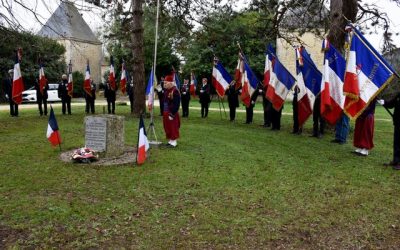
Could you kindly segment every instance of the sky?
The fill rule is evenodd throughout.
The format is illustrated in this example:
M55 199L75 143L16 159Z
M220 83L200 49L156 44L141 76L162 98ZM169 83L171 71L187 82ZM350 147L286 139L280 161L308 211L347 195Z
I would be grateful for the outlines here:
M47 20L56 9L61 1L59 0L17 0L22 1L27 4L30 8L38 13L39 22L31 12L24 9L12 0L3 0L10 5L16 18L19 20L24 29L37 33L41 27ZM391 20L392 31L400 33L400 18L398 18L398 13L400 13L400 7L388 0L362 0L362 2L373 3L382 9L382 11L386 12ZM101 20L102 9L92 7L90 11L81 11L82 16L95 33L103 24ZM379 51L383 43L382 34L366 34L366 37L375 48ZM92 5L87 4L84 0L70 0L77 5L79 9L87 9ZM249 0L237 0L237 10L246 6ZM400 48L400 36L394 36L393 39L396 45ZM4 8L0 6L0 11L4 13ZM229 0L222 0L225 1Z

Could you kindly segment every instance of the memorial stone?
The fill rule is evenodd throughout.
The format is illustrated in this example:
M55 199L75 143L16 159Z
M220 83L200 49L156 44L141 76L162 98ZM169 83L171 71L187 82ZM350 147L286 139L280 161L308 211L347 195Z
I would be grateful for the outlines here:
M107 157L116 157L120 155L124 152L124 116L108 115L99 115L95 116L85 116L85 146L90 148L100 153L100 156Z

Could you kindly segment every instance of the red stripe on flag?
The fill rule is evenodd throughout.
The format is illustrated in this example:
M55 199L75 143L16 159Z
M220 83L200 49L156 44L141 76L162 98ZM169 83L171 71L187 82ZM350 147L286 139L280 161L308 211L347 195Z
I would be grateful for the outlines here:
M50 136L51 137L48 137L49 142L54 146L56 146L60 144L61 143L61 139L58 129L57 131L53 131Z
M90 96L92 96L91 89L90 79L86 79L84 82L84 91Z
M12 100L17 104L21 104L22 102L22 92L24 91L24 87L22 77L19 78L13 81L12 92Z
M214 87L216 90L217 94L221 97L223 97L225 94L225 90L221 84L213 77L212 79L212 83Z
M275 88L270 85L269 85L266 96L272 104L273 108L278 111L281 109L284 103L284 99L283 101L282 98L275 93Z
M241 95L241 99L243 103L246 107L249 107L251 102L251 98L249 92L249 85L246 81L245 84L243 86Z
M322 112L322 106L321 107L321 116L331 125L335 125L341 116L343 112L343 111L339 105L335 102L333 98L330 97L332 105L328 108L327 109L326 107L324 112ZM320 104L322 105L322 103Z
M299 100L298 101L298 118L299 126L302 126L306 121L312 113L311 104L310 106L310 101L307 95L305 95Z
M137 164L139 164L139 165L144 163L146 158L146 156L145 145L143 145L138 148L137 159Z
M345 107L345 112L351 116L351 117L355 117L360 111L361 110L363 110L366 105L366 103L360 98L356 101L346 96L344 107Z

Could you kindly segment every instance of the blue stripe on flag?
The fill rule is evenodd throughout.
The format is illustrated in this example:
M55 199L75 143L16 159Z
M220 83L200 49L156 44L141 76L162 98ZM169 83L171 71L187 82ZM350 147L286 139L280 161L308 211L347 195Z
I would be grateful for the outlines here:
M314 95L318 95L319 94L321 90L321 86L322 74L318 69L312 60L310 56L304 47L303 47L301 51L301 54L303 58L303 67L300 67L306 87L310 90L311 90Z
M216 68L220 73L226 82L229 84L232 82L232 77L230 75L219 61L215 67L216 67Z
M256 89L259 82L259 81L249 66L245 60L244 62L244 69L247 73L247 77L252 88Z
M329 66L336 74L340 78L342 82L344 82L344 78L346 66L346 62L344 58L336 49L332 44L329 44L329 50L326 51L325 56L325 60L328 60L329 64Z
M153 87L154 82L154 78L153 67L150 73L150 75L146 89L146 95L149 95Z
M287 89L291 89L295 82L295 79L289 72L281 63L278 59L278 58L275 57L273 71L278 79L282 84L284 84Z
M379 88L393 75L394 70L366 40L357 29L354 29L355 33L353 36L350 50L356 52L356 56L357 68L360 70Z

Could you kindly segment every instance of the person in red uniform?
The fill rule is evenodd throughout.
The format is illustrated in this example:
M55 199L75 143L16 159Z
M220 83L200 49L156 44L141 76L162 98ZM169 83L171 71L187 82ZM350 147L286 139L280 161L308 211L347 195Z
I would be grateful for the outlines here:
M180 119L178 111L180 106L181 97L179 92L174 83L172 75L167 75L164 80L164 88L165 88L163 100L164 101L163 118L163 124L166 137L169 140L167 144L168 147L177 147L177 140L179 137Z
M356 124L355 124L353 144L355 148L355 153L361 156L368 156L369 152L374 146L373 140L374 130L374 115L376 102L374 99L369 105L363 112L356 120Z

